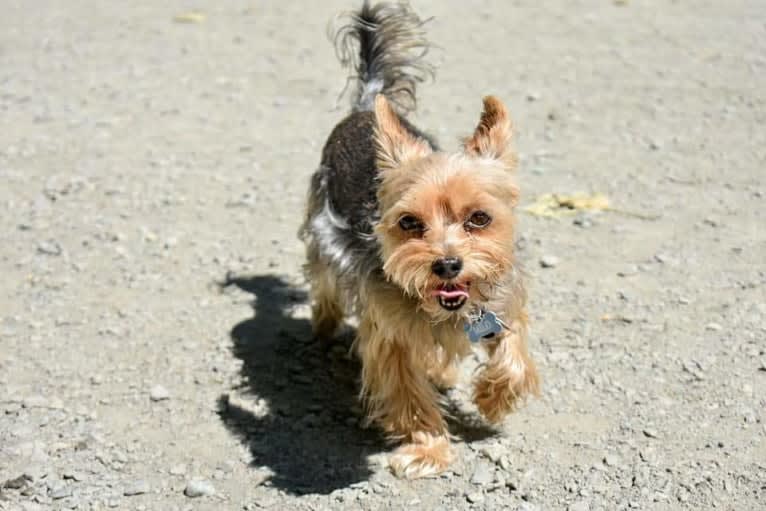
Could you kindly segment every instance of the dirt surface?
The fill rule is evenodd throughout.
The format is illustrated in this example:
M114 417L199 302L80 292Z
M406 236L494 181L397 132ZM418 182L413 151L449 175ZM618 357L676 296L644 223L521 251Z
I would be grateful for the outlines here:
M766 181L766 4L759 0L675 2L665 0L540 2L530 0L414 2L420 15L435 17L429 26L438 78L421 89L417 123L448 146L473 129L485 93L505 99L517 125L523 206L545 193L602 192L617 210L549 219L520 212L520 251L530 274L531 347L544 379L544 394L495 431L481 425L466 400L466 385L450 394L458 460L451 471L433 480L396 481L385 468L386 447L377 431L359 429L355 364L346 355L347 336L327 354L311 340L297 231L308 181L330 128L346 113L347 100L336 101L346 81L326 37L326 21L354 2L12 1L4 2L0 26L0 481L0 509L252 510L257 509L512 509L525 510L706 509L753 510L766 508ZM205 16L184 21L173 18L195 8Z

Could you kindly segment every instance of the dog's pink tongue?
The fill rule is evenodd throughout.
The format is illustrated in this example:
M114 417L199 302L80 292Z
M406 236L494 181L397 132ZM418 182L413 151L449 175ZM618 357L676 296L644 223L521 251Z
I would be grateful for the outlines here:
M450 299L462 296L468 298L468 294L466 290L459 288L452 289L448 290L443 288L432 291L434 296L440 296L445 298Z

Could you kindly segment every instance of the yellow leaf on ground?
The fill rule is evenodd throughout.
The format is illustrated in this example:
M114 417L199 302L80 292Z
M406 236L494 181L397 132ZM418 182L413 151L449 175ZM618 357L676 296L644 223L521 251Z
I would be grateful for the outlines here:
M592 195L582 194L569 195L551 194L545 194L538 197L535 202L522 209L526 212L538 216L558 218L559 217L573 215L580 211L601 211L609 209L609 199L603 194L597 193Z
M199 12L195 11L191 11L174 16L173 20L178 23L184 23L197 24L201 23L205 21L205 15Z

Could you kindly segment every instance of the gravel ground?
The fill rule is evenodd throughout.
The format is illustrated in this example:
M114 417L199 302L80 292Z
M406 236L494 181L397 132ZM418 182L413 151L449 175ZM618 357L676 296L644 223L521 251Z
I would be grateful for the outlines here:
M544 394L495 431L477 422L463 385L450 394L458 462L438 479L398 481L385 469L387 447L377 432L358 427L356 365L346 354L347 336L327 353L311 340L297 231L307 182L329 130L346 112L346 100L337 97L346 82L324 33L328 18L351 6L347 0L320 2L8 1L0 22L0 380L0 509L254 510L363 509L613 510L622 509L756 510L766 507L766 224L762 208L766 195L766 4L759 0L673 2L665 0L537 2L532 0L415 2L417 12L429 17L438 79L422 88L417 123L448 145L473 129L484 93L504 98L518 126L523 206L542 193L602 192L617 210L549 219L520 212L522 254L531 275L532 348L544 379ZM173 18L197 8L205 17Z

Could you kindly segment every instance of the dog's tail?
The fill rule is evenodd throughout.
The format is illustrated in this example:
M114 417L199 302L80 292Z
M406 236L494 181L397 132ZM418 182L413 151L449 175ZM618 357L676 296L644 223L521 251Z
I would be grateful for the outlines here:
M416 103L416 85L433 73L433 67L423 60L429 48L423 28L424 23L405 2L391 3L379 3L373 6L366 0L360 10L345 15L350 20L335 31L334 39L337 55L344 67L353 69L349 80L357 82L353 102L353 111L370 111L374 109L374 99L377 94L384 94L401 114L414 110Z

